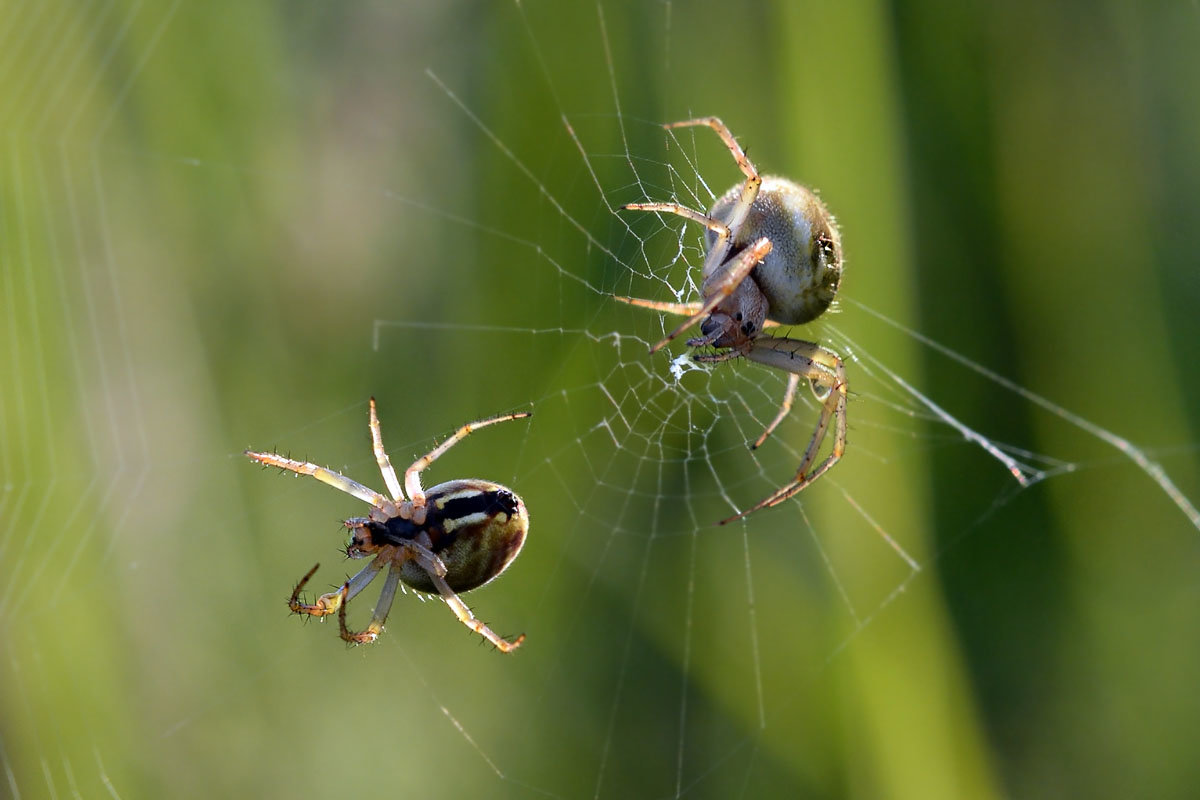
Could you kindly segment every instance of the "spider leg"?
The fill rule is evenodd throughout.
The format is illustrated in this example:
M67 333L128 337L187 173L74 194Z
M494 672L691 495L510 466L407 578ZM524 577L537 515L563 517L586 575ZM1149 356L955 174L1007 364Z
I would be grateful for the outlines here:
M694 316L701 307L701 303L678 303L653 301L624 296L613 295L613 299L626 304L681 316Z
M705 126L714 130L732 154L739 168L748 179L757 179L759 174L728 128L719 117L712 116L663 124L663 127L668 130L687 127Z
M836 354L814 343L783 338L757 340L745 357L759 363L781 369L831 388L823 400L821 414L802 461L793 480L781 487L752 507L720 522L722 526L763 508L774 506L792 497L810 485L839 461L845 451L847 431L846 411L847 397L846 380L843 362ZM834 440L830 453L820 464L813 468L820 447L832 422L834 426Z
M390 516L395 516L397 512L395 504L386 497L343 475L310 462L301 462L272 453L253 452L248 450L243 453L252 460L266 466L272 466L299 474L312 476L316 479L382 510Z
M385 482L395 502L402 503L404 498L398 478L383 445L380 426L376 410L375 398L371 396L369 404L369 424L372 440L374 454Z
M794 372L789 374L787 386L782 403L776 416L766 428L752 446L752 449L756 449L762 445L769 436L788 415L792 407L795 393L799 385L801 376Z
M662 340L650 349L651 354L656 352L678 336L685 330L709 315L726 299L731 295L754 268L770 251L772 246L770 240L764 237L739 254L737 258L720 278L704 287L705 300L693 314L682 322Z
M720 241L727 241L730 236L730 228L726 224L707 215L676 203L630 203L621 207L625 210L672 213L698 223L713 231L717 234Z
M612 295L613 299L625 304L676 315L690 317L696 315L702 307L702 303L678 303L662 301L654 301L625 296ZM779 323L768 319L763 322L763 329L778 327Z
M319 568L319 563L307 572L296 585L288 603L289 608L296 614L323 617L337 611L369 585L384 565L384 561L377 557L355 575L347 580L338 590L320 596L314 604L307 604L300 601L300 594L303 588Z
M475 430L501 422L525 418L532 416L531 412L519 412L511 414L501 415L482 420L465 424L443 442L428 453L415 461L405 472L404 485L413 508L412 520L417 526L425 523L425 497L420 480L420 473L453 446Z
M739 198L725 223L735 235L746 218L762 184L762 179L758 172L725 124L719 118L710 116L666 124L664 128L669 130L683 127L704 126L714 130L729 150L746 179ZM705 276L725 261L729 244L729 239L721 240L719 237L709 253L704 272Z
M400 581L403 561L393 561L368 627L363 632L353 632L348 629L346 623L346 603L342 604L338 610L340 634L342 639L353 644L366 644L374 642L382 631L387 617L394 602L396 590Z
M692 360L701 363L719 363L743 357L743 351L735 349L719 351L721 352L692 354ZM690 347L701 347L710 343L708 339L701 338L687 340Z
M490 629L485 623L474 616L470 609L452 589L445 580L446 568L443 562L430 550L414 542L407 545L414 559L428 574L442 598L463 624L492 643L496 648L505 653L511 652L521 645L525 638L524 633L511 642L501 637Z

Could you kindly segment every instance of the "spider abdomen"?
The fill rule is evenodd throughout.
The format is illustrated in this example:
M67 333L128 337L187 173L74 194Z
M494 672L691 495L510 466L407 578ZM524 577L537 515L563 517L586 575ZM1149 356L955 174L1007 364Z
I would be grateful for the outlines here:
M501 574L519 553L526 537L529 523L528 513L521 498L504 486L480 479L462 479L439 484L426 492L427 515L424 524L419 526L397 517L387 521L385 538L377 544L412 540L422 533L428 538L430 550L441 559L447 570L445 581L455 592L466 592L481 586ZM409 561L402 567L401 580L413 589L434 594L438 591L426 571L417 562Z
M764 236L771 241L772 249L750 275L768 302L768 318L786 324L802 324L815 319L831 305L839 288L842 270L840 237L834 219L820 199L808 188L781 177L765 175L761 188L735 238L732 252L737 252ZM710 211L710 217L727 221L743 190L739 183L718 200ZM710 230L705 237L711 248L716 237Z

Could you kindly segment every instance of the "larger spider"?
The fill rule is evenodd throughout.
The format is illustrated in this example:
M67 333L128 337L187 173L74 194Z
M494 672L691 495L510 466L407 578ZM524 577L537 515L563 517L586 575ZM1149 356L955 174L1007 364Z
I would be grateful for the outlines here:
M822 408L818 422L794 478L752 507L720 522L727 523L760 509L782 503L811 484L839 460L845 451L847 388L843 362L837 354L810 341L762 335L764 327L811 322L832 304L842 276L841 240L833 218L819 198L807 188L782 177L760 175L725 125L714 116L666 124L667 129L704 125L714 130L728 148L746 179L719 198L707 214L673 203L632 203L623 209L674 214L706 226L706 254L702 270L702 302L683 304L618 297L622 302L688 317L650 350L654 353L701 319L701 335L686 342L693 348L711 346L724 352L693 354L696 361L715 362L741 357L791 373L780 410L752 447L758 448L789 413L800 378L807 378ZM832 422L835 436L830 453L818 465L815 460Z
M500 422L529 417L528 412L503 415L463 425L454 434L410 466L403 477L408 500L383 445L374 400L370 398L369 423L374 453L391 499L347 477L310 462L301 462L272 453L245 451L245 455L258 463L313 477L372 505L367 517L348 518L343 524L351 532L345 555L358 560L374 554L375 558L336 591L322 595L312 604L302 602L300 592L319 567L315 565L296 585L287 604L294 613L319 617L338 612L341 638L356 645L374 642L382 630L400 582L420 592L440 595L463 624L488 640L503 652L511 652L524 641L524 634L508 642L475 617L458 595L476 588L500 575L520 552L528 530L529 517L522 499L504 486L480 479L451 480L424 491L420 479L421 471L474 430ZM390 568L368 629L353 633L346 626L346 606L386 567Z

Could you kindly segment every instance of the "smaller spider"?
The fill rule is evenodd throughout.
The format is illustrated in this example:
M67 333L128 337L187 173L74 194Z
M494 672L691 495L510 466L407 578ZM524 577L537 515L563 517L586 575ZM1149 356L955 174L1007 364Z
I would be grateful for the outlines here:
M726 524L765 507L775 506L803 490L837 463L846 448L846 378L842 360L836 353L815 343L797 339L762 335L764 328L785 324L803 324L816 318L832 304L839 287L843 268L840 238L834 219L822 202L810 189L778 176L761 176L722 121L713 116L666 124L665 129L699 126L711 128L723 141L746 179L717 200L707 214L673 203L632 203L623 209L674 214L706 227L700 303L660 302L627 297L614 298L628 304L688 317L650 350L656 352L698 321L702 335L686 342L692 348L711 346L724 352L692 355L699 362L717 362L740 357L790 373L781 408L752 447L759 447L788 414L801 378L807 379L822 408L818 422L793 479L750 508L720 522ZM835 431L829 456L818 464L817 455L831 425Z
M376 556L372 561L335 591L321 596L312 604L302 602L300 592L321 565L315 565L294 588L287 605L296 614L322 617L337 612L341 638L353 644L371 643L381 634L400 582L420 592L440 595L462 623L507 654L524 642L524 633L510 643L475 617L458 595L482 586L501 574L520 552L528 531L529 517L522 499L505 486L479 479L452 480L423 491L419 476L430 464L473 431L497 423L531 416L530 412L502 415L463 425L453 435L411 465L404 474L403 489L383 445L374 399L370 398L369 423L374 453L391 499L347 477L310 462L301 462L272 453L245 451L246 456L258 463L313 477L373 506L367 517L348 518L343 524L351 532L345 555L354 559ZM387 566L388 574L368 628L361 632L351 632L346 626L346 606Z

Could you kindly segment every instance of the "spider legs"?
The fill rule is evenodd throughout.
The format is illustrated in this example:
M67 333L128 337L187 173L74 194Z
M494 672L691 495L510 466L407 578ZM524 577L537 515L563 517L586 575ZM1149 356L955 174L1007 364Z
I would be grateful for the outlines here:
M272 453L264 453L247 450L243 453L252 460L266 466L272 466L298 474L311 476L324 483L353 496L383 511L389 516L395 516L398 510L392 501L375 491L341 474L310 462L302 462Z
M501 637L490 629L485 623L474 616L470 609L448 585L442 577L433 575L432 579L443 599L463 624L492 643L496 648L505 653L511 652L521 645L526 637L524 633L511 642Z
M701 303L676 303L661 301L652 301L627 296L613 295L613 299L625 304L682 316L692 317L701 307Z
M789 372L789 378L779 411L751 447L759 448L789 414L801 379L808 378L816 392L818 386L826 387L827 391L818 395L822 410L816 427L794 479L751 508L719 522L723 525L741 518L754 511L779 504L800 492L832 467L844 454L847 433L846 412L847 391L843 361L834 353L814 343L780 337L764 337L756 340L747 352L731 349L716 353L692 355L697 362L713 363L742 357ZM631 305L678 315L693 315L701 308L700 304L651 301L614 295L615 300ZM832 422L835 430L833 448L825 460L810 472ZM763 327L774 327L778 324L767 320Z
M319 568L319 563L309 570L296 585L288 602L289 608L296 614L321 617L336 612L368 586L387 562L377 557L343 584L338 590L322 595L312 604L303 603L300 598L301 591Z
M420 480L420 473L453 446L474 431L497 423L530 417L532 412L519 412L511 414L501 415L463 425L447 439L424 456L416 460L405 472L404 485L413 508L412 521L419 526L425 522L425 495Z
M762 178L743 150L727 127L719 118L710 116L666 124L664 128L669 130L686 127L703 126L711 128L718 135L729 150L739 168L746 177L739 199L725 223L735 236L749 212L762 184ZM705 275L724 262L727 255L728 239L723 241L719 239L710 250L705 266Z
M711 116L664 124L663 127L668 130L686 127L705 126L714 130L732 154L739 168L748 179L755 180L759 178L759 174L729 129L718 117Z
M338 610L340 635L342 639L349 643L356 644L366 644L374 642L382 631L385 623L394 601L397 588L401 578L401 562L393 561L373 613L372 619L367 628L361 632L353 632L348 629L346 622L346 604L342 603Z
M371 397L369 403L369 426L372 439L373 451L386 485L395 503L403 503L405 499L397 475L383 446L380 425L377 414L375 398Z
M715 232L720 240L727 240L730 236L730 229L726 224L707 215L676 203L630 203L621 207L625 210L631 210L670 213L698 223Z
M315 604L299 603L299 592L318 567L314 568L299 582L288 604L295 613L322 616L337 612L341 639L353 644L366 644L374 642L382 631L394 601L405 564L410 561L416 562L429 576L442 598L465 626L482 636L504 653L512 652L524 641L524 633L512 642L501 637L475 616L445 580L447 568L439 557L419 542L413 541L386 550L338 590L320 597ZM385 565L391 565L368 627L360 632L351 631L347 626L346 611L349 601L366 587Z
M758 341L746 355L748 359L793 373L793 375L807 378L816 385L826 385L830 389L822 400L821 414L802 461L793 480L776 490L754 506L722 521L722 525L739 519L762 508L774 506L785 501L801 491L830 469L844 455L847 433L846 408L848 396L843 362L836 354L811 342L781 338ZM834 427L834 439L830 454L814 468L818 453L832 423ZM778 419L767 429L768 434L777 423ZM793 390L789 381L789 399Z
M789 375L784 397L776 417L772 420L752 446L752 449L756 449L762 445L770 435L787 416L792 408L795 393L799 385L801 374L793 372Z
M501 637L490 629L484 622L476 618L462 599L451 589L444 577L447 571L443 562L431 551L418 543L414 542L407 546L411 553L411 558L426 571L436 587L441 597L464 625L490 642L503 653L511 652L521 645L525 638L524 633L511 642Z
M381 632L394 601L401 575L401 569L405 559L404 552L389 547L354 576L350 578L337 590L320 596L314 604L301 603L300 594L303 588L319 568L319 564L314 566L297 584L288 603L290 609L296 614L323 617L337 612L341 638L349 643L364 644L373 642ZM370 624L363 632L354 632L348 629L346 621L346 612L349 602L365 589L384 568L390 565L390 569L377 603Z
M680 316L692 317L698 314L703 304L697 302L689 303L679 303L663 301L655 301L626 296L611 295L612 299L625 304ZM763 324L763 329L779 327L779 323L766 318Z

